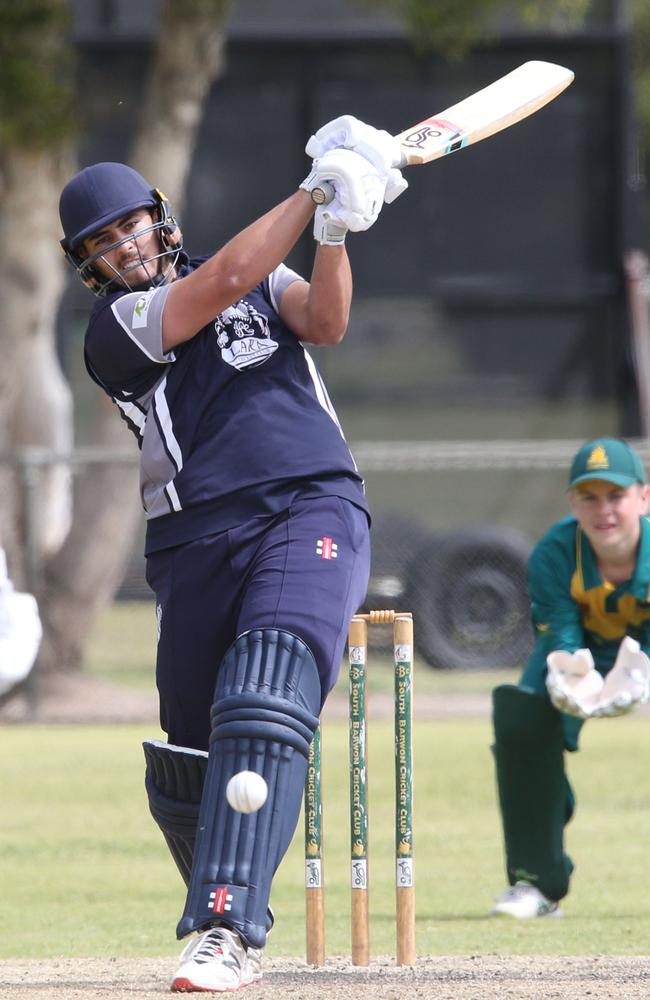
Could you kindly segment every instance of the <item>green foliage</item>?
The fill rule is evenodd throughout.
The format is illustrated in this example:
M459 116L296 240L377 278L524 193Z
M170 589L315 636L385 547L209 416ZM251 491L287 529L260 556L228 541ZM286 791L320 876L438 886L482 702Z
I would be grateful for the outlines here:
M646 163L646 174L650 169L650 5L647 0L633 0L631 7L634 27L632 38L636 108L641 132L642 142Z
M66 38L70 13L67 0L0 0L0 142L39 149L54 145L73 132L73 113L72 54Z
M499 16L507 7L503 0L391 0L366 0L371 5L389 7L402 17L418 48L437 52L451 58L463 56L476 42L493 40L498 34L495 26ZM509 6L514 17L531 26L538 27L550 24L556 29L569 28L581 23L594 0L546 0L542 5L536 0L514 0Z
M542 26L550 23L557 29L569 29L582 23L593 4L593 0L549 0L541 6L536 0L518 0L516 5L524 22L533 26Z
M396 0L392 4L404 18L418 46L440 52L452 57L462 55L478 38L490 36L489 17L499 6L499 0L466 0L461 4L462 12L459 17L459 6L456 0L442 0L434 4L428 3L421 0Z
M632 42L633 56L636 70L640 78L644 83L643 91L639 95L646 107L650 99L646 88L650 86L649 78L650 74L650 6L646 0L633 0L631 8L633 25Z

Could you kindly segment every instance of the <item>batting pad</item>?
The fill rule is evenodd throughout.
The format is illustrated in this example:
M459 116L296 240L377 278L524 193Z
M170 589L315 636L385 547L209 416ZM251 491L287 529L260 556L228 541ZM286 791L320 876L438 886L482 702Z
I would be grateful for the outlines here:
M564 851L564 828L573 814L574 798L564 768L564 732L561 714L555 710L547 698L512 685L501 685L493 691L494 754L498 790L503 826L508 877L511 885L520 880L529 881L551 900L558 900L567 895L573 864Z
M266 942L267 911L273 876L292 839L300 813L309 749L318 722L321 688L317 667L309 647L297 637L282 630L266 629L243 633L228 651L220 667L211 714L212 733L192 871L185 909L176 930L179 938L217 922L235 929L249 945L260 949ZM268 797L261 809L248 815L237 812L227 804L226 787L230 778L241 770L254 770L267 781Z
M161 830L171 854L186 885L189 885L200 805L208 762L207 752L172 745L156 740L145 740L143 744L146 768L145 773L145 784L151 814Z

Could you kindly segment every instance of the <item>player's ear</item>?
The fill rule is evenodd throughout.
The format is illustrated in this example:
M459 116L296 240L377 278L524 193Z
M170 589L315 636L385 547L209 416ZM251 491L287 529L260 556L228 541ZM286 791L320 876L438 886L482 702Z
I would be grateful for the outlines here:
M646 484L640 485L640 496L641 514L643 515L647 514L650 508L650 485Z

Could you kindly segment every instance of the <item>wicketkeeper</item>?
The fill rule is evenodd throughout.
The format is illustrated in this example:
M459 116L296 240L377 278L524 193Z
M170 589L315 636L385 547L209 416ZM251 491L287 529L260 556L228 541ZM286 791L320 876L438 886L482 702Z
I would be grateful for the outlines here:
M313 358L305 346L337 345L347 330L353 283L345 245L346 233L370 228L385 201L391 201L407 187L398 170L400 148L391 136L346 116L321 128L306 146L314 165L299 189L208 258L189 257L166 197L126 164L99 162L80 171L62 190L60 209L66 257L98 298L85 337L85 359L90 376L114 401L141 449L141 496L147 520L147 579L155 593L158 624L157 673L161 723L169 744L145 743L147 789L151 808L188 887L186 907L177 929L179 939L192 934L171 988L178 991L232 991L261 977L261 957L270 923L269 898L273 876L291 840L299 816L309 748L322 706L337 677L350 618L365 598L369 568L369 515L362 481ZM230 806L225 790L232 776L252 771L263 777L269 793L261 807L248 812ZM282 262L311 221L317 248L309 283ZM310 191L330 184L335 200L315 210Z
M536 642L518 686L502 685L493 691L494 751L509 887L496 898L492 913L527 919L561 914L557 903L568 894L573 864L565 850L564 829L574 813L575 799L565 771L564 752L578 750L578 737L585 719L623 715L647 700L650 674L650 529L648 510L650 489L640 457L626 442L609 437L587 442L574 457L569 477L571 515L552 526L535 548L529 561L529 585Z

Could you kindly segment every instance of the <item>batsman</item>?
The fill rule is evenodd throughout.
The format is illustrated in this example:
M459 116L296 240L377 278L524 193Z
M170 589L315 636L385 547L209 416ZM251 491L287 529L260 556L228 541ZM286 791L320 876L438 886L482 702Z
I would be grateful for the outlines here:
M310 349L338 345L347 330L353 280L345 245L347 233L370 229L384 204L395 199L407 186L396 167L401 155L396 140L348 115L321 128L307 143L311 172L293 193L206 258L189 255L166 197L127 164L104 162L85 167L68 182L59 199L63 250L83 282L97 297L84 340L88 374L113 401L141 449L140 488L146 519L147 579L155 594L158 634L156 670L161 726L169 742L145 742L146 784L150 807L188 888L177 937L190 937L171 987L174 991L230 992L261 978L262 954L273 918L269 906L272 879L293 835L300 811L309 749L323 703L336 680L350 619L365 598L369 569L369 514L363 484ZM283 262L310 222L316 249L309 282ZM334 201L316 209L310 191L326 182L334 188Z
M577 752L580 731L586 719L625 715L648 698L650 671L650 525L648 514L650 490L639 454L623 440L605 437L585 443L575 455L569 474L569 500L572 514L551 527L534 549L529 562L529 588L536 641L518 686L502 685L493 691L494 758L504 836L508 888L495 899L492 914L526 919L560 915L559 902L568 894L573 864L565 848L565 828L574 813L575 798L565 770L565 751Z

